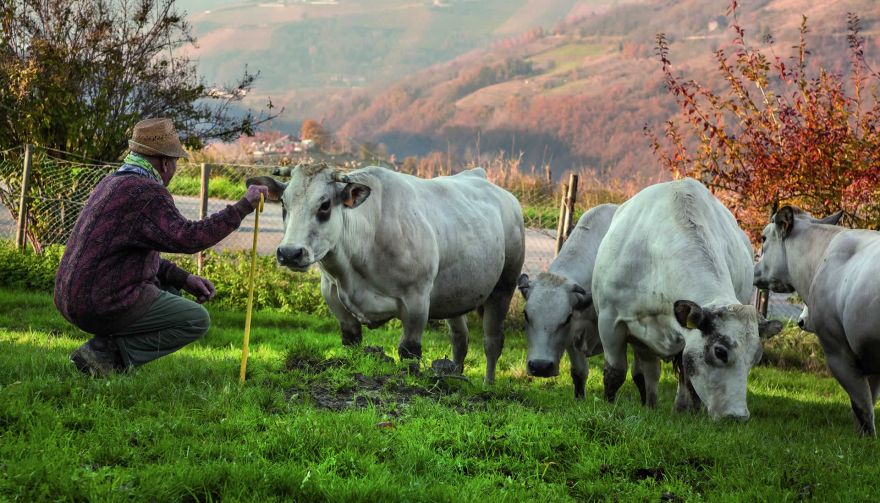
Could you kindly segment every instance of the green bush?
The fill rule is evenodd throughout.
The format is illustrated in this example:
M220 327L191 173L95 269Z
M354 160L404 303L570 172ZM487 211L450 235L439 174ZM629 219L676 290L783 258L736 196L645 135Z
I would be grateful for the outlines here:
M258 256L254 281L254 309L272 308L287 312L304 312L323 315L330 315L320 291L320 277L316 269L305 273L294 273L276 265L275 256ZM213 302L228 307L242 308L246 306L250 265L250 251L225 251L221 252L207 251L206 255L203 276L211 280L217 289L217 294ZM186 270L193 272L197 270L195 256L179 255L168 258Z
M795 322L789 322L779 334L763 342L764 354L762 362L778 368L799 370L824 375L830 375L824 353L816 335L799 329Z
M254 309L275 309L285 312L301 312L329 316L329 311L320 292L320 275L314 270L304 274L291 272L276 265L273 256L257 256L254 295ZM54 288L54 279L64 248L59 245L48 246L41 256L31 251L19 252L10 241L0 241L0 285L10 288L52 292ZM246 306L248 291L248 276L250 265L250 255L248 251L226 251L218 253L207 251L203 275L215 284L217 295L212 302L226 307L241 308ZM197 271L195 256L185 255L165 256L189 272Z
M20 253L10 241L0 241L0 282L4 287L52 292L54 288L54 278L64 250L63 246L57 245L51 245L44 248L44 253L40 255L35 253L30 249Z

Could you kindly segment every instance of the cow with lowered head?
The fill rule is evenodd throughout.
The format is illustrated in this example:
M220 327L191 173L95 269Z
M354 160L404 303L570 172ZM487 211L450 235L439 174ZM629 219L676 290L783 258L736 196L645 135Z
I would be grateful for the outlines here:
M605 398L613 401L625 378L627 367L627 344L632 345L636 360L633 367L633 379L639 388L643 404L651 406L656 403L660 368L658 358L675 359L679 371L678 391L675 404L676 410L695 410L704 403L711 418L729 417L744 420L749 417L747 402L747 379L750 368L759 361L763 351L759 335L769 336L781 330L781 323L764 321L749 303L752 295L752 249L748 239L730 212L699 182L690 178L647 187L618 208L607 234L600 245L593 274L592 292L605 359Z
M282 202L285 234L277 249L277 262L295 271L304 271L316 263L321 272L321 290L329 308L340 323L343 345L360 344L362 325L375 328L393 317L402 320L403 332L398 345L400 359L422 357L422 335L429 319L446 319L449 326L454 364L461 373L468 347L467 312L483 307L484 345L487 359L486 382L494 382L496 364L503 347L503 324L524 259L524 226L520 205L513 195L489 182L483 169L477 168L453 176L423 179L378 167L368 167L343 174L323 164L296 166L287 184L268 177L249 178L246 185L261 184L270 188L269 200Z
M857 430L865 436L875 436L874 406L880 394L880 278L880 232L844 228L836 225L843 213L839 212L821 220L794 206L784 206L777 211L763 231L761 257L754 269L754 281L757 286L779 292L797 292L807 306L802 315L805 329L816 333L832 373L850 397L853 416Z
M607 231L618 205L604 204L591 209L582 216L547 271L539 274L532 280L526 273L520 276L518 286L526 302L524 313L526 323L527 355L526 369L529 375L540 377L552 377L559 374L559 365L563 351L568 354L575 398L584 398L588 369L587 358L602 351L596 326L597 318L590 293L594 265L599 244Z

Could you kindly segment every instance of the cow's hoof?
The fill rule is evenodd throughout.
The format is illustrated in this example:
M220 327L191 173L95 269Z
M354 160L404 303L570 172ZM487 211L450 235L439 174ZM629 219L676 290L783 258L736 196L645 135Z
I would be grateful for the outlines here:
M398 347L398 354L400 359L403 360L413 358L420 359L422 355L422 345L417 342L403 342Z
M626 374L626 368L618 369L610 366L606 364L604 367L604 377L605 399L610 402L614 401L617 393L625 380Z
M362 341L362 333L359 331L355 332L343 332L341 337L342 345L347 347L360 345Z

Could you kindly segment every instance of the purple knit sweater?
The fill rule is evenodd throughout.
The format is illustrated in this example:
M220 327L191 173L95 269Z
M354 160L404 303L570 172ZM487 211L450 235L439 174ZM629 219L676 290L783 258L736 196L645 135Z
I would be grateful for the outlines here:
M168 190L160 183L135 173L116 173L104 178L93 190L73 229L56 275L54 298L56 306L65 318L84 331L99 335L110 335L142 317L159 295L159 282L179 288L183 286L189 274L171 262L160 258L159 252L194 253L213 246L238 228L243 218L254 209L245 198L202 221L189 221L180 214Z

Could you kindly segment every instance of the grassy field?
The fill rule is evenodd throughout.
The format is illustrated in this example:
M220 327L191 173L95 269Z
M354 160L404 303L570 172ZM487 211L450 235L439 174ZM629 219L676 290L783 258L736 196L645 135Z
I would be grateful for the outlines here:
M671 412L674 389L669 366L665 365L658 409L642 409L634 386L627 382L616 405L602 402L600 360L594 358L585 401L574 402L568 376L545 381L524 376L525 343L521 332L510 332L494 388L481 385L484 362L478 329L474 329L466 369L467 382L433 377L429 362L450 353L444 330L425 334L425 359L420 377L407 376L397 363L359 349L342 349L334 320L262 311L255 314L248 383L237 383L243 312L211 309L214 326L202 341L130 374L97 381L77 374L66 357L87 335L68 326L55 311L50 294L0 290L0 500L174 500L495 501L608 499L642 501L755 500L786 501L805 499L858 501L876 499L878 441L855 437L846 396L831 378L761 366L751 372L749 403L753 419L746 424L714 423L704 415L679 415ZM395 353L397 333L394 327L366 332L365 343Z

